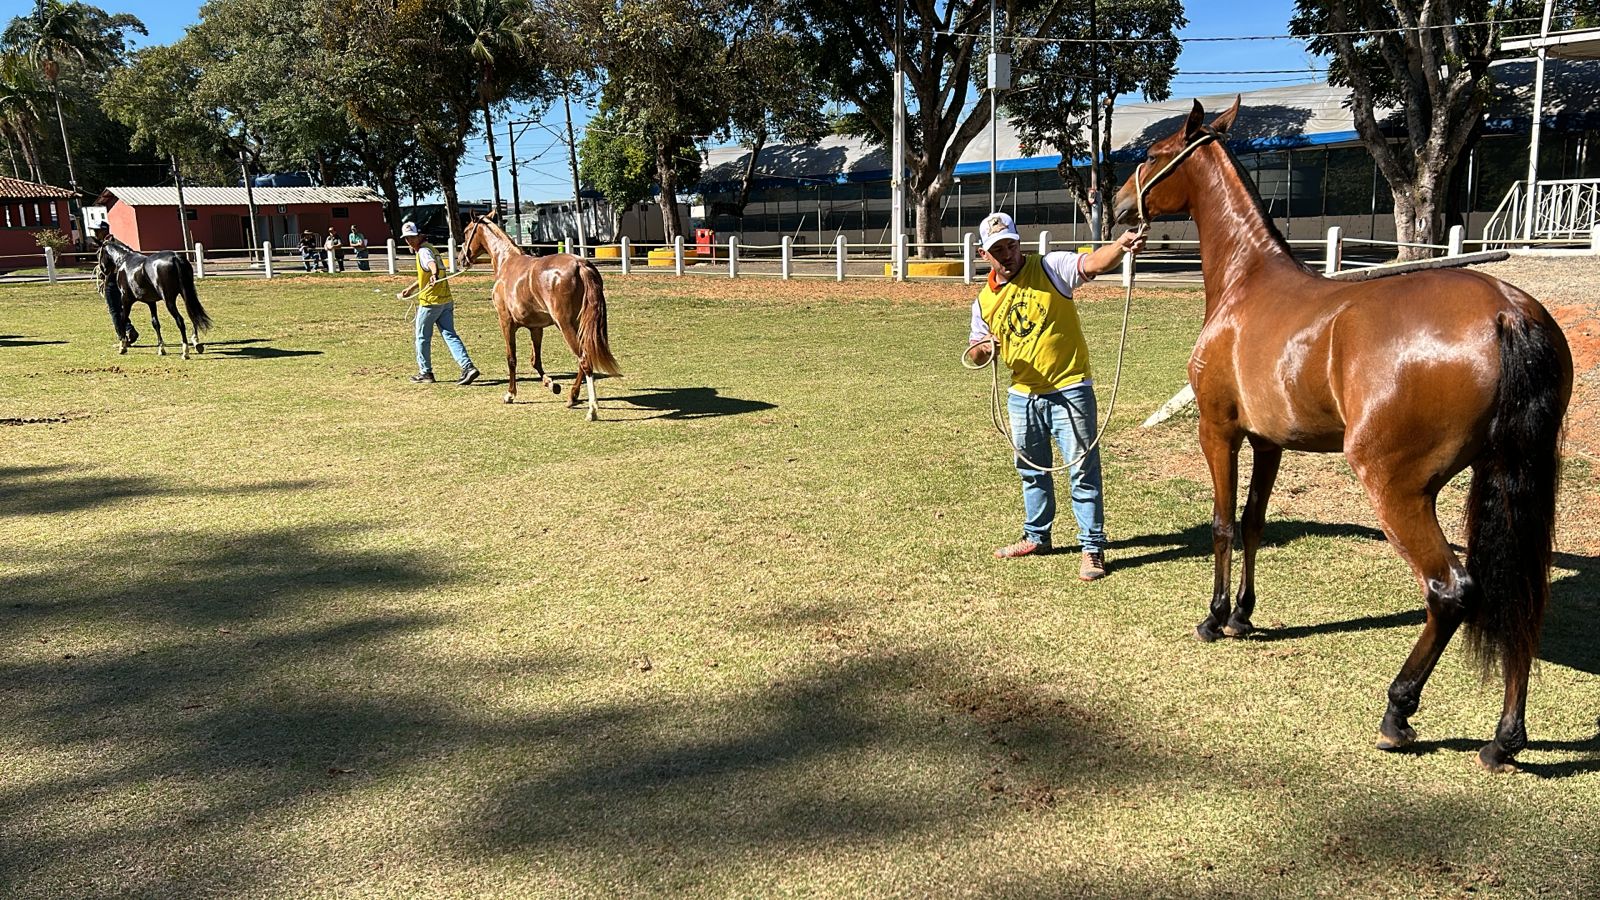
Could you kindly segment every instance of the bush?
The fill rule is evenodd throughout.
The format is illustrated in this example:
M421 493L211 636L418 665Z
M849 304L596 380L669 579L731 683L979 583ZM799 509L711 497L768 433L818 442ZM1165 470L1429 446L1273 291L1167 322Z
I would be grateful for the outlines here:
M33 237L36 243L41 249L48 248L53 249L58 258L73 247L68 236L57 230L41 230L34 233Z

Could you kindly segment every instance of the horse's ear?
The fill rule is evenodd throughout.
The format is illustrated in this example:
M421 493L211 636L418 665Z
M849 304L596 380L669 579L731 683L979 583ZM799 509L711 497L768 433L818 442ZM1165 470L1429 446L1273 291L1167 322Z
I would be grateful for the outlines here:
M1199 100L1195 99L1184 125L1184 137L1186 142L1194 139L1200 134L1203 126L1204 111Z
M1235 123L1241 104L1242 95L1237 95L1234 104L1227 110L1217 116L1211 123L1211 129L1220 134L1226 134Z
M484 221L492 223L498 221L498 211L495 210L488 213L482 217Z

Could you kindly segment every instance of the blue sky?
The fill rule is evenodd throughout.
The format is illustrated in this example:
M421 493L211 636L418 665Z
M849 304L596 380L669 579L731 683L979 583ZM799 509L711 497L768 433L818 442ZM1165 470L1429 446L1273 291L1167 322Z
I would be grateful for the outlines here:
M1308 70L1323 66L1296 40L1186 43L1179 61L1179 77L1172 88L1175 97L1243 91L1319 77ZM1190 23L1180 36L1193 37L1284 34L1293 9L1293 0L1258 0L1254 2L1204 0L1187 4L1186 14ZM553 133L534 125L525 129L517 141L521 194L523 201L570 197L571 185L565 149ZM198 21L201 3L193 0L171 0L167 2L96 0L104 9L134 13L146 23L151 35L141 43L164 44L180 39L186 27ZM493 193L485 157L486 149L480 141L463 165L459 188L463 198L489 198ZM542 118L543 124L559 133L564 127L564 114L558 102ZM1243 70L1296 70L1309 74L1204 74ZM581 105L574 105L574 120L579 133L590 111ZM497 125L498 151L505 157L504 124ZM502 192L508 199L511 194L502 163Z

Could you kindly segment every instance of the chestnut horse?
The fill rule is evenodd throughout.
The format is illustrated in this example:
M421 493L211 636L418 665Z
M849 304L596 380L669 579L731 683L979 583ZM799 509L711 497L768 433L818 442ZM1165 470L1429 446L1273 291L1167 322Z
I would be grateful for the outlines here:
M516 362L516 332L520 327L530 330L534 350L533 367L542 383L559 395L560 386L543 371L541 346L543 328L555 326L577 359L577 371L566 406L577 406L580 384L587 384L590 422L597 418L592 372L621 375L609 348L605 299L601 275L592 263L567 253L535 258L524 254L511 238L494 222L479 216L467 226L463 241L462 266L468 269L481 253L490 256L496 276L492 297L504 339L508 370L508 388L503 402L514 403L517 389Z
M1179 130L1156 144L1115 200L1119 219L1134 219L1140 185L1147 186L1146 215L1188 213L1198 228L1205 289L1205 321L1187 369L1200 414L1199 439L1214 486L1213 540L1214 582L1209 613L1195 631L1201 641L1249 633L1255 600L1254 566L1268 501L1284 450L1343 452L1374 506L1386 537L1414 572L1427 606L1424 630L1390 687L1377 742L1379 749L1400 749L1416 740L1409 721L1442 651L1462 623L1486 675L1497 661L1504 677L1503 709L1493 741L1481 748L1477 760L1490 771L1507 771L1527 741L1524 716L1530 666L1537 652L1549 581L1560 460L1559 437L1573 382L1572 356L1560 327L1534 297L1486 275L1462 269L1436 269L1360 282L1325 280L1295 260L1224 140L1239 111L1238 101L1206 127L1198 101ZM1460 563L1437 522L1435 497L1452 476L1473 469L1466 516L1467 562ZM1253 449L1253 469L1242 519L1243 569L1235 607L1229 601L1239 450L1246 439Z

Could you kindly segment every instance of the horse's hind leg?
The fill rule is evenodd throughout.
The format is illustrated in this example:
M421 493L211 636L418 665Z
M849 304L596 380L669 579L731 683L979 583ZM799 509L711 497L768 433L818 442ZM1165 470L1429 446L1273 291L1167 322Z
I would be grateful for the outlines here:
M534 349L534 369L542 384L555 394L559 395L561 386L545 372L542 362L542 327L529 327Z
M1452 551L1438 523L1435 506L1437 493L1427 485L1397 487L1394 482L1374 486L1358 463L1357 470L1366 484L1387 538L1412 569L1423 590L1427 616L1424 629L1388 690L1388 706L1379 728L1378 749L1399 749L1415 741L1415 732L1408 721L1419 707L1421 693L1448 643L1464 619L1469 604L1479 601L1476 584Z
M151 323L156 335L158 356L166 356L164 341L157 313L157 308L153 302L149 304L150 310Z
M169 298L164 301L167 309L176 322L179 330L180 340L182 347L182 359L189 360L189 353L190 343L184 320L178 311L176 298ZM194 328L194 334L195 342L198 343L198 329Z
M1264 441L1252 440L1253 462L1247 498L1241 521L1243 562L1241 580L1233 611L1222 632L1231 637L1240 637L1255 630L1251 619L1256 603L1255 584L1255 563L1264 528L1267 504L1277 476L1282 456L1282 449Z

